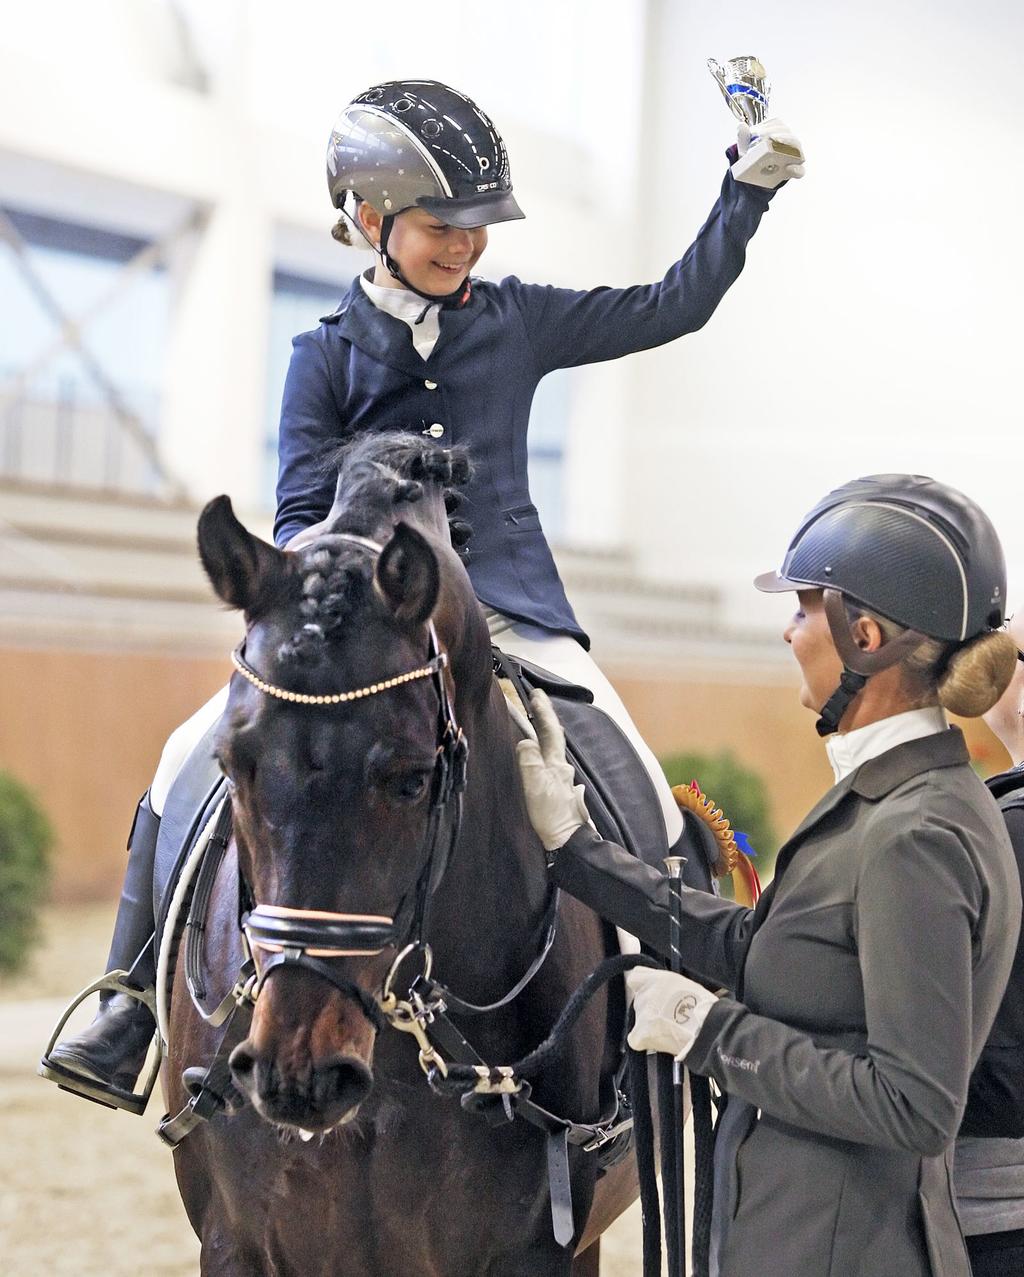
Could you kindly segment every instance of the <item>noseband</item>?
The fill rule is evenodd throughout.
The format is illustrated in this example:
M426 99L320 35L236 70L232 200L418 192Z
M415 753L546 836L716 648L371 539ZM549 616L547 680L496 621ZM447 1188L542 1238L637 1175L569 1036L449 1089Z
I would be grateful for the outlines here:
M236 671L262 694L301 706L334 706L354 702L424 678L432 679L438 699L437 740L426 833L423 841L420 872L414 886L399 903L394 916L293 908L276 904L255 904L241 919L242 930L258 974L257 990L273 971L287 965L309 969L355 1000L378 1029L382 1023L378 1004L360 986L342 976L332 964L335 960L356 956L374 956L388 949L422 949L430 899L444 876L461 826L468 746L457 723L445 676L449 658L440 648L433 622L428 623L428 661L422 666L357 689L322 695L303 694L269 683L245 661L244 640L231 655ZM379 556L383 547L369 539L347 534L334 534Z

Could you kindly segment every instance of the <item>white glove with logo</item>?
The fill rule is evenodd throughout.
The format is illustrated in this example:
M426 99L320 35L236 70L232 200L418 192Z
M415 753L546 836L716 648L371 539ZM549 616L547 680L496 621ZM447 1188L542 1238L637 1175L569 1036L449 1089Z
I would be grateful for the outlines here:
M517 743L517 757L530 820L545 849L550 852L561 848L580 827L590 822L584 799L584 786L575 784L575 771L566 758L564 732L549 699L543 691L535 690L531 697L531 709L538 740L526 739Z
M772 190L784 181L803 177L805 172L805 157L799 140L784 121L773 117L752 128L742 121L738 126L737 146L740 157L732 167L734 179Z
M717 1001L716 995L686 977L665 970L637 967L625 974L627 989L632 996L636 1019L627 1039L631 1048L640 1051L669 1053L681 1062L691 1049L711 1008Z

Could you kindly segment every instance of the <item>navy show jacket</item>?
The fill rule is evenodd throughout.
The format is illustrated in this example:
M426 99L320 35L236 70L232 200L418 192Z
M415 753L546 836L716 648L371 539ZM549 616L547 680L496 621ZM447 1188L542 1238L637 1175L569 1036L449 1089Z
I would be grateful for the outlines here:
M773 193L735 181L727 172L719 198L693 244L659 283L620 289L600 287L586 292L525 283L513 276L496 283L474 279L470 300L460 309L441 309L439 339L426 361L415 351L407 324L373 305L356 279L335 313L324 318L319 328L295 337L282 405L275 539L278 546L327 515L334 497L334 478L323 469L323 457L352 434L365 431L442 429L440 445L467 444L475 467L463 513L473 528L466 565L476 593L484 603L508 615L568 635L589 646L568 601L530 495L527 468L527 432L532 399L540 379L552 370L608 360L663 344L703 326L742 269L746 250Z

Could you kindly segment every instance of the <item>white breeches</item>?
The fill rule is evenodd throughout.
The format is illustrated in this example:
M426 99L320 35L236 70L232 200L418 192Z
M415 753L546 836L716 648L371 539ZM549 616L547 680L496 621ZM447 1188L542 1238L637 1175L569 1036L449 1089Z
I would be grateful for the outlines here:
M227 703L228 688L226 684L192 716L172 732L165 745L149 791L152 810L157 816L161 816L168 791L183 763L214 722L222 715Z
M488 609L487 617L492 639L506 652L536 664L567 680L592 690L595 704L614 720L630 741L649 775L659 799L669 844L673 845L682 831L682 818L667 781L654 755L644 741L617 693L589 654L572 637L555 634L538 626L513 620ZM225 708L228 693L226 685L192 716L172 733L164 747L150 790L150 803L155 814L161 816L168 789L188 755Z

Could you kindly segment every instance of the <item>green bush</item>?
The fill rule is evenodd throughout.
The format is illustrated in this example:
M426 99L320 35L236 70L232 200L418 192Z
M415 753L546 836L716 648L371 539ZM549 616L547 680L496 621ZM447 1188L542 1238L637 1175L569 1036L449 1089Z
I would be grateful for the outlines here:
M49 883L49 852L54 838L50 822L29 790L7 773L0 772L0 975L14 974L24 965L32 945L38 938L38 910Z
M745 834L756 856L753 863L763 882L769 877L778 848L778 842L770 819L767 789L760 775L737 761L732 752L724 751L713 755L695 752L673 755L659 760L671 786L686 785L695 780L706 796L723 811L733 830Z

